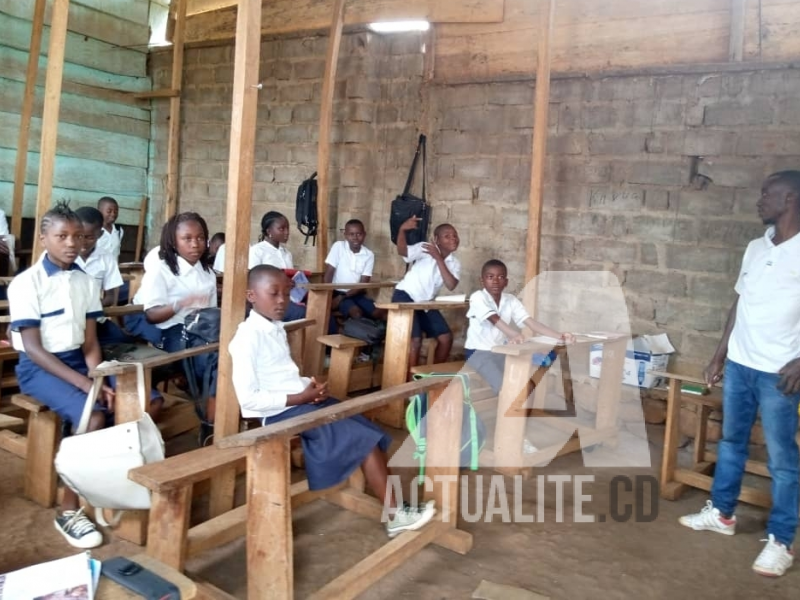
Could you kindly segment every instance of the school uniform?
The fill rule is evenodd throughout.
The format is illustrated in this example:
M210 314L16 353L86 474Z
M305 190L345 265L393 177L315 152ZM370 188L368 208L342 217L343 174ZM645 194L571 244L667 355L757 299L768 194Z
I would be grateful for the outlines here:
M357 253L352 252L347 241L338 241L333 244L325 261L327 265L333 266L335 270L332 283L337 284L350 284L359 283L362 277L371 277L374 269L374 253L363 245ZM359 307L365 314L370 315L375 311L375 302L365 294L359 294L352 297L341 299L338 310L346 317L353 306ZM346 289L334 290L334 296L345 295L347 291Z
M1 208L0 211L0 235L9 235L9 229L6 214Z
M16 370L20 390L45 404L65 421L77 426L87 397L86 392L44 370L28 357L20 331L25 328L38 327L43 347L70 368L84 375L89 373L82 348L85 340L86 321L103 315L99 288L95 280L73 263L67 271L53 264L45 254L43 259L15 277L8 288L12 346L19 352L19 361ZM98 402L94 410L106 410Z
M249 269L262 264L271 265L280 269L294 269L292 254L282 243L277 248L267 241L261 241L251 246L249 252ZM283 321L287 322L305 318L306 314L306 307L292 301L287 308Z
M213 266L212 268L217 272L222 273L224 272L225 256L225 245L224 243L218 247L217 253L214 257Z
M403 257L405 262L412 265L402 280L397 285L393 293L391 302L426 302L434 299L444 284L444 280L435 259L423 250L424 241L408 247L407 256ZM429 337L435 337L452 332L444 318L438 310L415 311L412 329L412 338L421 338L423 330ZM444 260L446 267L456 279L460 279L461 264L455 254L451 253Z
M124 283L116 260L109 254L95 248L85 261L80 255L75 262L79 267L96 281L101 291L101 301L103 292L121 287ZM113 321L104 316L97 319L97 331L98 339L101 345L117 343L130 343L134 339L125 334Z
M233 367L232 380L243 418L261 418L264 425L278 422L336 404L338 400L330 399L323 403L286 406L287 396L302 392L310 383L310 379L300 376L299 369L291 357L286 334L282 323L268 320L253 310L239 327L229 346ZM344 481L359 467L370 452L377 446L385 452L392 440L379 428L361 415L325 424L300 434L309 486L313 490L328 488Z
M96 247L100 250L109 254L114 257L114 259L118 261L121 249L121 244L124 232L121 228L113 224L111 233L103 227L101 237L98 239Z

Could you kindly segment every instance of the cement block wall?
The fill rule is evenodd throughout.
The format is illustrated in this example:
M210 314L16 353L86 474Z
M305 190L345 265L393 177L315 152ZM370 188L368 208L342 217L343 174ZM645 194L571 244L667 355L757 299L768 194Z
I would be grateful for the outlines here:
M754 211L762 178L774 170L800 167L800 110L794 100L800 91L800 73L794 70L592 79L557 79L552 82L541 270L609 270L622 282L634 333L667 332L679 352L676 366L691 372L702 368L715 347L731 301L742 253L748 241L764 233ZM362 33L344 36L336 92L331 204L338 222L329 234L332 241L345 221L355 215L368 223L368 245L376 251L378 276L398 276L404 269L388 239L388 206L402 188L419 129L429 133L429 183L435 223L452 221L461 235L462 289L474 290L481 263L494 256L507 262L513 279L510 290L519 291L524 270L534 90L532 83L489 83L452 86L424 83L422 41L418 36L382 37ZM315 169L319 98L326 37L269 41L262 44L262 93L259 106L252 239L257 239L259 215L272 208L293 216L296 186ZM182 120L181 209L203 212L217 231L224 225L233 49L227 46L187 50ZM166 157L166 103L154 103L152 156L154 207L157 215ZM314 252L296 232L289 243L298 265L314 266ZM169 81L169 55L153 55L152 68L156 87Z

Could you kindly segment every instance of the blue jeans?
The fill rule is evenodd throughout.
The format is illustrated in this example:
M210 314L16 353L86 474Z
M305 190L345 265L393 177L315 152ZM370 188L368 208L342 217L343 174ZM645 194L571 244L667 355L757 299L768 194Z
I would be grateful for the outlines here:
M723 396L723 437L718 446L718 457L711 494L712 503L724 515L733 515L741 488L751 430L759 411L768 451L768 467L771 477L772 506L767 525L767 533L774 535L777 541L790 547L794 539L798 522L798 508L800 485L800 454L795 437L798 429L798 406L800 394L786 395L776 388L780 375L759 371L728 360L725 366Z

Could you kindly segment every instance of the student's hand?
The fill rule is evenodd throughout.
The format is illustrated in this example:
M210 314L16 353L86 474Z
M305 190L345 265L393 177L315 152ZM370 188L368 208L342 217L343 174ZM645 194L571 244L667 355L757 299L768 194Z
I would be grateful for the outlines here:
M432 243L424 242L422 248L423 252L428 254L437 261L442 259L442 256L438 246Z
M316 404L323 402L329 398L328 382L318 383L316 379L312 377L310 386L309 387L313 388L314 394L314 398L309 402Z
M722 379L724 368L724 359L714 358L705 369L703 373L704 379L707 385L711 386L717 383Z
M206 294L192 294L181 299L173 303L173 309L176 313L183 309L200 308L206 308L208 305L208 298Z
M103 385L100 394L101 402L107 406L109 412L113 413L115 406L115 391L109 386Z
M565 343L563 344L571 344L575 342L576 338L574 334L567 332L563 332L565 333L562 333L559 339Z
M521 334L523 333L516 333L516 334L508 336L508 343L511 344L520 344L524 342L526 337Z
M794 359L785 365L779 370L779 374L781 377L777 385L778 390L787 395L794 394L800 391L800 359Z
M418 222L422 220L420 217L412 216L401 225L399 231L407 231L413 229L417 227Z

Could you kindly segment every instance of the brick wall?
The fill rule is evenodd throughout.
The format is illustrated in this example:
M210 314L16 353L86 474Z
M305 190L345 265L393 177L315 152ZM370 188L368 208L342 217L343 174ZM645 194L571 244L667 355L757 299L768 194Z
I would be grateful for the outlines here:
M794 100L800 92L800 73L791 69L747 73L553 80L551 94L547 178L542 233L541 270L611 271L622 283L634 333L667 332L678 351L678 367L691 371L702 367L714 348L733 296L733 285L747 241L764 233L754 211L762 177L775 170L800 167L800 109ZM362 33L344 36L336 89L331 205L339 220L330 240L349 217L358 216L368 224L368 245L376 251L378 276L397 276L403 267L388 239L388 205L403 185L419 127L429 132L429 180L436 224L448 220L458 228L463 245L459 253L465 269L460 288L475 290L479 267L489 257L501 258L510 266L512 291L519 291L524 270L533 108L533 83L500 83L451 86L423 84L422 40L417 36L381 37ZM262 47L262 80L258 119L252 236L256 240L259 216L272 207L292 216L297 185L315 169L319 101L326 37L263 42ZM181 174L181 208L201 211L220 230L224 223L233 48L219 47L186 51ZM152 188L158 216L166 157L166 102L155 103ZM295 232L289 244L299 265L314 265L314 253ZM156 86L169 80L169 55L155 55L152 63ZM570 299L569 310L581 310L583 297Z

